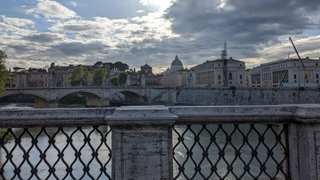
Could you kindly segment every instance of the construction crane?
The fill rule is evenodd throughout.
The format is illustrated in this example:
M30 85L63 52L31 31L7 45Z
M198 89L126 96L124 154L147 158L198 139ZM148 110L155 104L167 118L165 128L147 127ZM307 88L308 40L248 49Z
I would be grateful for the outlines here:
M288 72L288 70L286 70L286 71L281 80L281 81L278 86L282 86L282 84Z
M297 55L299 59L301 64L302 64L304 71L308 79L309 83L312 83L312 81L307 70L304 65L302 61L296 48L290 36L289 38L292 44Z

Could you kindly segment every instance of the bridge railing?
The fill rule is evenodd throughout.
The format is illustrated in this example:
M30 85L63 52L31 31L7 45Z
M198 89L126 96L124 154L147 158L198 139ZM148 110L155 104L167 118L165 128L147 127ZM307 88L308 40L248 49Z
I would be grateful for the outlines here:
M0 110L0 126L1 130L0 139L1 150L0 155L0 175L2 179L109 179L224 179L320 179L319 172L320 120L319 105L277 105L273 106L175 106L171 107L159 106L131 106L116 108L53 109L15 110Z

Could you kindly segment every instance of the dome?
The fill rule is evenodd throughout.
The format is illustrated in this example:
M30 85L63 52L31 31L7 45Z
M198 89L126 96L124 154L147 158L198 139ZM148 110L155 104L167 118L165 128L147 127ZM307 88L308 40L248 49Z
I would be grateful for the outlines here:
M183 65L181 61L179 60L177 54L175 58L173 61L172 61L170 70L172 71L176 71L182 69L183 69Z
M171 65L172 66L183 66L182 62L179 60L177 54L175 58L172 62Z

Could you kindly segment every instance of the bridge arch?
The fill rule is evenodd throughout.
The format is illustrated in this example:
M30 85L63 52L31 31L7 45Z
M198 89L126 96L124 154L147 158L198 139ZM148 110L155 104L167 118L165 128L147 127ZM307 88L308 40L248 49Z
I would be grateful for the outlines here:
M120 91L112 92L108 98L112 101L113 100L117 100L124 103L139 103L144 102L146 101L146 97L134 91L128 90L124 90Z
M102 95L95 92L91 92L82 90L75 89L64 93L60 95L59 95L57 99L59 100L64 97L71 94L76 93L83 95L86 97L86 106L89 107L94 107L109 106L110 99L109 101L109 99L102 96Z
M0 95L0 99L8 96L21 94L26 95L34 99L35 101L35 107L38 108L44 108L55 107L55 102L50 101L48 98L43 95L39 94L33 94L29 92L28 93L21 91L23 92L19 91L15 91L9 92L6 91L1 97Z

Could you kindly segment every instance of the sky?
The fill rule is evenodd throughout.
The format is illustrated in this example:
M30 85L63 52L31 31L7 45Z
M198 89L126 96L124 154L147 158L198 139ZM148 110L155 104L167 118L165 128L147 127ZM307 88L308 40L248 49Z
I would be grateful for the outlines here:
M65 66L71 64L93 65L97 61L114 63L120 61L128 64L131 69L135 68L139 70L141 66L147 63L153 67L153 73L159 73L165 71L177 55L185 67L189 68L206 61L220 58L224 43L227 43L228 57L246 62L246 68L255 67L263 63L284 59L297 57L288 38L292 37L301 57L320 59L320 0L195 0L72 0L0 0L0 50L5 51L8 56L6 63L6 67L47 68L53 61L56 65Z

